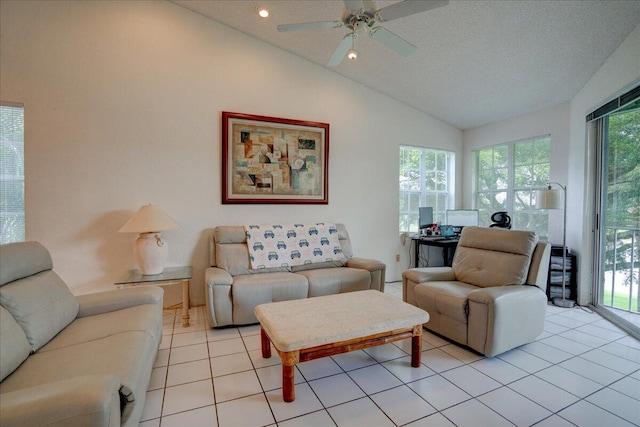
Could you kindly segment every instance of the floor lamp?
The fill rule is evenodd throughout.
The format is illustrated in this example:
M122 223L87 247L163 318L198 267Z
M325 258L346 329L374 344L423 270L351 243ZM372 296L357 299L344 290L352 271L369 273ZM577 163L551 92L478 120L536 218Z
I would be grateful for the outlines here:
M556 182L549 182L547 189L539 190L537 191L536 205L538 209L563 209L563 245L562 250L563 256L562 267L562 297L553 297L551 302L555 305L560 307L571 308L575 306L575 301L565 298L566 280L566 221L567 217L566 200L566 187ZM552 184L559 186L562 190L552 189Z

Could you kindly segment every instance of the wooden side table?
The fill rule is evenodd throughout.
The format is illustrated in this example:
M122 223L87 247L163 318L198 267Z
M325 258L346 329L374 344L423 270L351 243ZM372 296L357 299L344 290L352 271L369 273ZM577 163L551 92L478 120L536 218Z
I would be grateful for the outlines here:
M153 275L144 275L137 269L128 271L114 283L119 289L130 286L143 285L147 285L166 286L178 284L182 284L182 291L183 327L188 327L190 318L189 313L189 285L192 274L192 266L183 266L181 267L167 267L161 274Z

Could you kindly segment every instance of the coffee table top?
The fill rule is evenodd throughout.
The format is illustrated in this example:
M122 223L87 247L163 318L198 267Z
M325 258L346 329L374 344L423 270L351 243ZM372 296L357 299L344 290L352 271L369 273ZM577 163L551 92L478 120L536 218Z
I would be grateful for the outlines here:
M327 344L340 342L376 334L415 326L428 322L429 314L425 311L391 296L375 290L369 290L257 305L254 311L262 327L267 333L271 341L278 350L286 352L300 350Z

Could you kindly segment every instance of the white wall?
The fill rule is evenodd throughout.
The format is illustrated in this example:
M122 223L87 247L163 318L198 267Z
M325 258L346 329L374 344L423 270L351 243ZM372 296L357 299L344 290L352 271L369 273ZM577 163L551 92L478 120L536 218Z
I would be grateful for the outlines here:
M592 289L594 236L592 231L595 193L593 184L595 180L592 173L595 158L592 148L587 140L585 117L597 108L636 85L640 82L640 25L638 25L572 100L570 106L570 130L569 185L572 190L568 199L568 214L570 218L567 233L568 244L582 249L579 254L579 303L584 304L590 302Z
M550 180L565 185L567 184L568 150L569 144L569 102L558 105L498 122L465 130L463 134L464 156L463 162L466 166L463 172L463 203L465 207L471 208L473 203L472 182L472 151L488 146L516 141L548 134L551 134L551 161ZM562 243L562 237L563 215L562 211L549 211L549 240L554 243Z
M192 303L203 304L203 279L207 261L207 236L213 226L271 220L345 222L351 235L356 256L373 257L388 264L387 280L398 280L406 262L395 263L395 254L403 251L398 236L398 147L401 143L453 150L461 161L462 131L304 60L167 2L0 2L0 95L3 101L22 102L25 106L26 217L27 239L41 241L52 253L55 269L77 293L106 289L127 269L135 267L131 248L135 236L116 232L142 204L153 203L163 207L183 228L164 233L170 243L169 265L193 264ZM330 123L329 204L320 206L288 205L221 205L220 146L221 110Z

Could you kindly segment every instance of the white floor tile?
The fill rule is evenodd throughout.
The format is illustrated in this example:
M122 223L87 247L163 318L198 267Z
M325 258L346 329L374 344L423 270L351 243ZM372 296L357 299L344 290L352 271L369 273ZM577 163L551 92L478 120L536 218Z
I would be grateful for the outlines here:
M282 388L266 392L266 396L276 421L279 422L313 412L323 409L323 406L306 382L295 387L295 399L292 403L283 401Z
M476 400L472 399L450 408L441 413L458 426L489 426L493 427L506 426L512 427L511 423L494 411Z
M436 410L407 386L403 385L395 388L371 395L371 398L396 425L403 425L435 413Z
M364 351L374 359L378 362L381 363L391 360L406 356L407 354L395 345L391 344L387 344L385 345L368 348ZM410 339L404 341L412 342Z
M559 363L574 356L567 352L545 344L540 342L534 342L518 347L524 351L538 357L551 363Z
M639 364L640 364L640 350L621 344L619 339L618 341L611 343L601 347L600 350L607 352Z
M470 366L499 382L505 385L524 377L529 374L525 371L510 364L497 357L485 358L471 364Z
M450 382L438 375L414 382L407 385L432 406L440 411L465 401L471 399L471 396Z
M477 399L507 419L518 426L529 426L546 418L552 414L551 412L541 406L506 387L502 387L479 397Z
M366 396L365 394L349 376L344 373L328 377L323 378L309 382L310 385L323 404L327 408Z
M243 336L243 340L246 348L248 349L246 350L254 350L261 349L261 337L258 333L258 335L253 335Z
M241 337L240 333L237 328L226 328L222 329L207 329L206 333L208 342L223 340L235 338L239 338Z
M238 328L239 333L240 332L241 336L245 337L255 335L259 335L261 329L259 324L254 324L256 325L243 326Z
M208 343L210 357L215 357L245 352L246 351L244 343L242 338L234 338L236 339L231 339L212 342Z
M633 424L640 425L640 402L628 396L610 388L605 388L586 398L585 400L620 417Z
M268 391L276 389L282 388L282 365L276 365L257 369L256 370L259 380L264 391ZM294 373L294 384L306 383L296 366Z
M138 427L159 427L160 425L160 418L156 418L156 419L145 421L140 422L138 425Z
M213 377L217 377L254 369L249 356L245 351L244 353L233 354L224 356L215 357L210 359L212 374L213 372Z
M381 364L389 371L403 382L408 383L437 374L422 363L419 367L411 367L411 356L405 356L405 357L388 361Z
M536 377L540 378L577 396L582 398L602 388L602 386L596 382L574 373L566 369L556 366L552 366L535 374Z
M159 389L161 390L147 391L145 399L145 406L141 417L141 421L149 420L161 417L164 392L164 389Z
M170 351L170 349L163 349L158 351L154 365L154 367L168 366L169 357Z
M252 350L248 352L250 359L255 369L268 366L278 365L281 364L281 360L279 356L272 347L272 356L269 358L263 358L261 350Z
M221 427L258 427L270 425L275 422L264 394L260 393L235 400L224 402L217 405L219 425Z
M551 366L551 363L538 357L524 351L518 348L517 348L501 354L496 357L529 373L534 373Z
M451 341L437 335L436 335L425 329L423 329L422 340L429 344L435 348L450 344ZM423 344L423 351L427 349Z
M600 327L600 322L593 324L589 324L575 329L578 331L609 341L609 342L617 340L624 337L626 334L615 326L614 330L604 327ZM606 322L610 325L612 324Z
M363 350L357 350L359 351L354 351L332 356L331 357L344 371L348 371L372 365L376 363L376 360L374 359L368 354Z
M181 347L175 347L171 349L169 360L169 364L175 364L188 362L197 360L208 359L209 355L207 345L205 342L200 344L192 345Z
M590 333L580 331L573 329L559 335L570 340L579 345L583 345L588 346L592 348L596 348L611 342L611 340L601 338L597 336Z
M256 372L252 370L214 378L213 380L217 402L224 402L230 400L237 399L258 393L262 393L262 389L257 377Z
M351 371L347 373L356 384L367 394L371 394L399 386L402 382L382 366L378 364Z
M586 401L582 400L557 414L578 426L585 427L601 427L605 426L610 427L630 427L634 425L615 415L596 406Z
M528 376L509 385L510 388L547 409L555 413L569 406L580 399L572 394L541 379L535 376Z
M557 366L564 368L603 385L608 385L622 378L625 375L580 357L577 357L561 363Z
M627 375L639 369L640 369L640 364L636 363L615 355L611 354L599 349L595 349L580 356L582 358L598 364L598 365L606 367L623 374Z
M463 362L438 348L425 351L422 352L421 363L436 372L441 372L458 367L464 364Z
M206 332L203 330L197 331L178 334L174 334L172 342L172 348L193 345L207 342L206 341Z
M466 365L441 373L442 376L469 394L475 397L501 387L501 384L475 369Z
M439 348L439 349L461 361L465 363L471 363L480 360L485 357L474 352L460 346L454 344L443 346Z
M551 334L556 334L564 332L570 329L568 329L568 328L552 322L545 322L544 327L544 331L545 331Z
M166 388L162 413L163 416L173 414L211 405L215 403L213 392L213 387L210 379L201 381L184 384Z
M357 400L339 405L328 409L328 411L339 427L360 427L365 426L388 427L395 427L389 418L368 398L363 398Z
M301 363L296 365L307 381L311 381L317 379L337 374L343 372L339 365L334 362L332 358L328 357Z
M575 427L575 425L568 421L556 415L553 415L535 424L535 427Z
M167 387L169 387L177 385L211 378L211 369L208 359L192 361L175 365L168 366L167 383Z
M279 427L324 427L335 426L335 424L326 410L321 410L306 415L281 422L277 423Z
M640 402L640 380L637 379L630 376L631 377L626 377L615 383L609 386L609 388L616 390ZM640 375L640 371L636 374Z
M405 427L456 427L454 424L440 413L436 413L434 414L416 421L406 425Z
M187 426L192 427L217 427L217 418L215 405L208 406L167 416L162 418L162 427L183 427Z
M539 341L539 342L553 347L568 353L574 356L590 351L593 347L581 344L577 342L570 339L562 334L560 335L554 335ZM572 330L567 333L573 332Z

